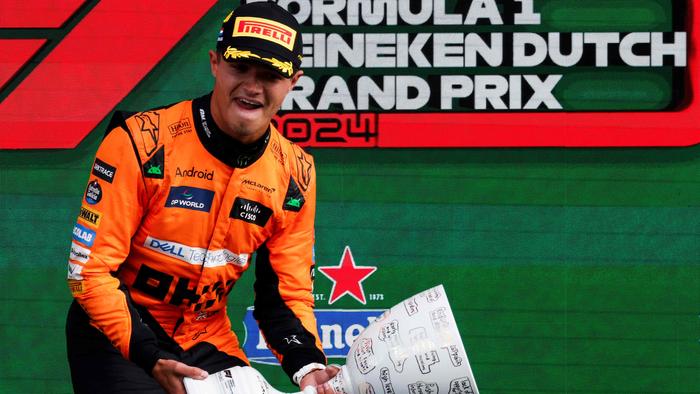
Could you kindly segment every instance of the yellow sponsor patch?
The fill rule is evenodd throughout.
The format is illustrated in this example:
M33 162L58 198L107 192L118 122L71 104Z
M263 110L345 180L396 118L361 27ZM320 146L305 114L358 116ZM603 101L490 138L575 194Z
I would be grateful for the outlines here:
M77 280L69 279L68 282L69 288L73 296L80 295L84 293L83 282L79 280Z
M232 35L234 37L252 37L270 41L286 48L292 52L297 33L295 30L281 23L262 18L252 17L240 17L236 19Z
M293 72L293 66L291 62L283 62L275 58L262 58L262 60L268 61L272 66L277 68L283 73L291 76Z
M239 50L230 46L229 45L224 53L223 52L223 57L228 60L244 58L260 58L260 56L249 51Z
M98 211L90 209L84 206L81 206L78 219L94 226L95 227L99 227L100 222L102 214Z

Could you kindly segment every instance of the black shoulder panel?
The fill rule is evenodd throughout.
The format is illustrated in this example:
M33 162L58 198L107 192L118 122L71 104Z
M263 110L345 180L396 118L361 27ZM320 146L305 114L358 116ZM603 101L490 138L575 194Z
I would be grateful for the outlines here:
M127 130L126 119L127 119L137 113L135 112L119 111L115 111L110 120L104 135L103 138L105 138L111 131L117 127L121 127L125 130Z
M133 111L126 111L116 110L112 116L109 122L103 138L107 136L114 128L119 127L127 129L126 120L139 112ZM179 102L174 102L169 104L149 109L142 112L155 111L171 107Z

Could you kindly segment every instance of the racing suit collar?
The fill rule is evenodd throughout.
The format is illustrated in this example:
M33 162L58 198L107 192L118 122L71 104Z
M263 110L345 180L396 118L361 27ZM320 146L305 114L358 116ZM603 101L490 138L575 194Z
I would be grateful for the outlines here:
M270 127L259 140L250 144L243 144L237 141L226 134L217 126L211 114L210 103L211 93L192 100L192 109L195 126L198 136L204 147L215 157L231 167L244 168L249 166L262 156L268 144L270 137Z

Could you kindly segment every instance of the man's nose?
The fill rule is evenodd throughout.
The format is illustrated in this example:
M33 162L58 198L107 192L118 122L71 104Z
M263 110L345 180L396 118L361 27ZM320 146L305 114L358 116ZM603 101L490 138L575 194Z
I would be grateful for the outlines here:
M243 86L247 91L256 93L262 91L262 84L260 76L253 70L250 70L245 76L243 82Z

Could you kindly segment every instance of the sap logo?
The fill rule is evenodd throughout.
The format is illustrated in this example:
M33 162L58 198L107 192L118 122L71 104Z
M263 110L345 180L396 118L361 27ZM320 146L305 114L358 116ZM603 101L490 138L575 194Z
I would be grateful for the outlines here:
M315 313L318 331L324 351L327 357L336 357L345 358L352 344L362 331L382 314L385 310L330 310L316 309ZM249 307L244 318L244 323L246 330L246 336L243 347L250 361L265 364L278 364L277 360L268 348L253 316L253 307ZM290 338L287 343L296 343ZM299 340L295 336L293 340Z
M84 244L89 247L93 245L96 235L95 231L91 230L84 226L78 223L76 223L73 229L73 239Z
M214 195L214 191L185 186L179 186L177 187L171 187L168 197L166 201L165 207L175 207L206 212L210 210Z

